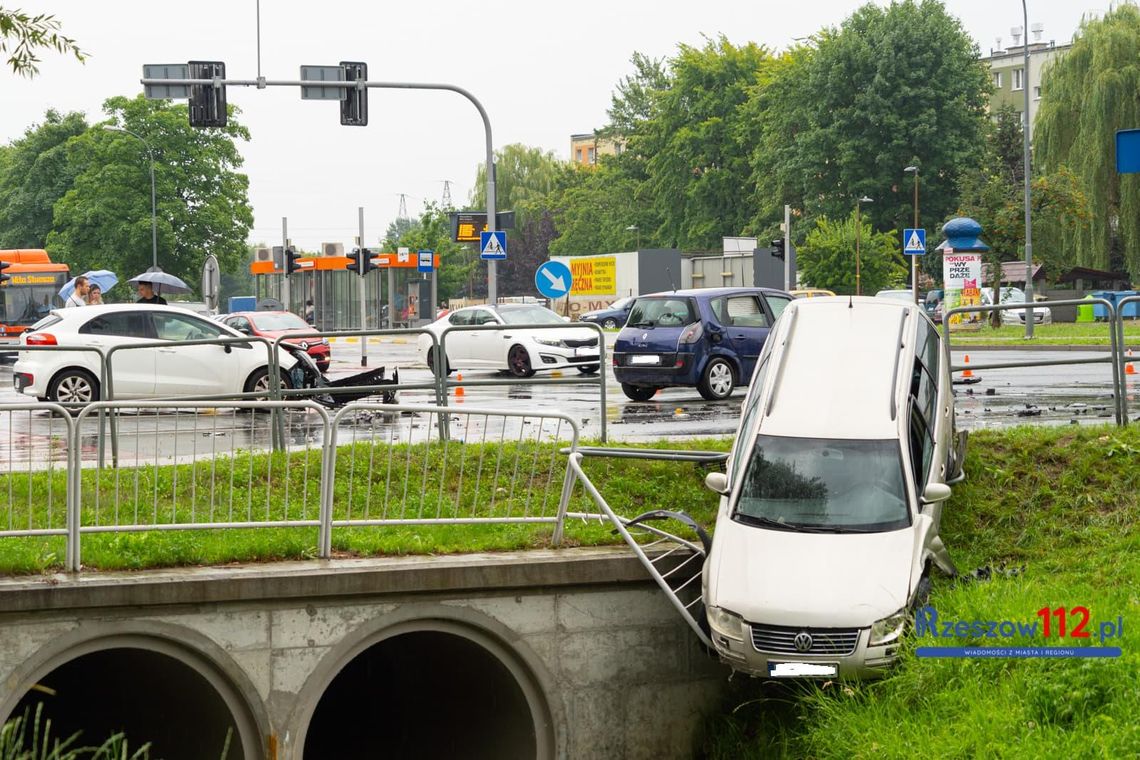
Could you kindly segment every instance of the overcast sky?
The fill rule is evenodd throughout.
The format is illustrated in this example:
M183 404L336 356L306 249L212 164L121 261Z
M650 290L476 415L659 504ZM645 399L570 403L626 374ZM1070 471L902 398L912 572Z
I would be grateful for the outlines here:
M300 65L336 65L340 60L366 61L370 80L450 83L470 90L489 112L495 148L517 142L553 151L558 158L569 158L569 135L602 127L615 83L630 72L629 58L635 50L656 57L671 56L680 42L700 46L704 35L724 34L735 44L753 41L777 50L826 26L837 25L862 3L858 0L621 0L598 4L552 3L517 0L380 2L263 0L261 4L261 73L269 79L298 79ZM365 242L374 246L398 213L400 192L406 194L409 216L417 216L424 200L440 200L447 179L456 207L464 207L484 151L484 132L476 110L462 96L445 92L370 90L369 127L341 127L336 102L302 101L296 88L230 88L227 95L254 139L241 145L255 218L251 242L280 243L282 217L288 217L292 242L310 250L324 240L351 243L357 229L357 207L365 207ZM90 121L102 120L101 104L108 96L137 94L143 63L183 63L190 60L224 60L229 78L254 79L257 75L257 0L49 2L45 0L0 0L4 8L54 14L90 56L86 63L45 51L39 77L29 81L0 70L0 144L16 139L48 109L85 111ZM947 4L986 54L999 36L1010 45L1010 27L1021 25L1022 5L1015 0L948 0ZM1102 13L1105 0L1029 0L1031 24L1044 23L1044 39L1069 42L1084 13Z

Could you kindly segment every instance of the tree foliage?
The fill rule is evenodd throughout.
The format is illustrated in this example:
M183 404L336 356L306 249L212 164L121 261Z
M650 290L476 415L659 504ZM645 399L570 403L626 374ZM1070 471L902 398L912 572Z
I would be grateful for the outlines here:
M560 255L591 254L634 249L639 243L650 248L655 228L660 225L660 217L647 197L648 193L644 183L627 173L617 161L603 160L598 166L577 168L571 172L565 185L552 195L550 203L559 235L550 246L551 252Z
M740 235L752 216L749 158L751 148L743 140L746 114L741 108L772 58L765 49L750 42L737 48L722 36L699 49L682 44L677 55L671 59L668 87L654 94L655 107L650 118L639 124L630 136L630 150L645 160L649 198L662 219L654 237L667 246L718 250L723 236Z
M876 201L865 209L875 228L886 229L907 223L913 214L903 168L918 164L922 178L922 217L929 228L947 217L956 207L956 184L961 172L979 162L990 82L988 69L978 58L977 46L939 0L904 0L885 7L865 4L835 29L825 29L813 37L813 46L791 49L775 67L773 83L756 91L752 111L761 132L751 159L759 213L753 225L760 228L782 213L784 203L803 210L808 219L818 216L846 217L858 197L868 195Z
M554 190L561 174L565 170L563 163L551 152L519 144L510 144L495 152L496 211L512 210L524 203L539 200ZM486 207L486 164L480 164L476 173L476 177L470 197L471 208L480 209Z
M844 221L833 221L825 216L819 218L797 251L797 264L804 282L814 287L828 289L840 294L854 294L856 290L856 219L853 211ZM880 289L895 287L905 282L909 270L901 257L898 231L874 232L866 216L861 215L859 226L861 230L858 242L861 291L864 295L872 295Z
M4 152L5 158L0 164L0 248L44 248L51 228L54 204L69 190L80 168L69 161L67 143L72 138L84 133L88 128L84 114L72 112L64 116L53 110L48 110L42 123L28 128L23 137L13 142Z
M76 41L59 33L62 24L53 16L44 14L30 15L18 9L10 10L0 7L0 56L7 55L7 62L13 72L21 76L32 77L38 73L39 50L50 49L60 53L71 53L81 62L85 61L86 55L78 46Z
M1078 185L1096 211L1089 224L1063 235L1063 245L1072 252L1074 264L1109 270L1124 268L1135 277L1140 275L1140 175L1117 175L1114 163L1114 137L1116 130L1140 126L1140 9L1124 3L1099 18L1086 18L1068 54L1053 61L1045 70L1042 85L1043 98L1036 118L1034 138L1037 163L1048 173L1067 165L1076 176Z
M247 196L248 178L236 171L244 162L233 140L249 140L248 130L236 121L237 108L230 106L229 126L221 129L195 129L188 126L187 107L139 97L111 97L103 104L110 124L119 124L145 139L154 153L157 207L158 263L164 270L193 282L207 253L216 255L223 270L231 271L247 264L247 239L253 219ZM74 270L109 268L129 277L145 270L152 261L150 160L143 140L127 134L94 127L68 141L68 161L79 170L70 189L54 204L53 229L46 242L54 258L71 264Z
M611 105L607 112L609 122L600 132L601 136L611 139L624 140L634 134L642 124L654 117L657 99L670 85L670 79L664 59L654 59L635 51L630 59L635 72L621 79L611 97Z

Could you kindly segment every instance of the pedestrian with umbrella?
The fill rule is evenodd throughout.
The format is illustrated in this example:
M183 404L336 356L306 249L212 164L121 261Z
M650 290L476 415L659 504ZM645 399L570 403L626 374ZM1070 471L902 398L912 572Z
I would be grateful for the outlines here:
M65 308L78 307L86 306L86 299L89 289L89 282L86 276L80 275L74 279L73 284L72 292L67 298L65 304Z
M90 270L66 282L59 291L60 298L64 300L67 306L77 306L90 305L94 303L91 299L91 293L97 288L100 293L105 293L118 282L118 276L110 270ZM82 280L85 284L86 290L80 291L78 298L73 298L78 289L78 283Z
M151 267L145 272L127 281L137 287L139 297L136 303L160 304L165 306L166 300L160 295L163 290L169 293L188 293L191 289L179 278L164 272L159 267Z

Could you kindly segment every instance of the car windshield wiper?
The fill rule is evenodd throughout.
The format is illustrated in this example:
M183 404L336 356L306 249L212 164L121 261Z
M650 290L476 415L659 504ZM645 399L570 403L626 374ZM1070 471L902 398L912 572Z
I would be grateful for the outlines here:
M734 517L740 521L749 524L764 527L768 527L791 532L818 533L829 533L834 532L832 529L820 526L806 525L798 523L790 523L766 517L750 515L740 512L736 512Z
M655 323L651 322L636 322L634 323L630 323L630 327L639 327L643 328L648 327L656 327Z

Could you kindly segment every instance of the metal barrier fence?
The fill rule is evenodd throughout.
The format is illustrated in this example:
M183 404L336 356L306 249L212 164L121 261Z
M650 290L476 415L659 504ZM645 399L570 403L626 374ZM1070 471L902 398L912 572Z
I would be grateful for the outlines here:
M67 571L81 567L81 538L93 534L265 528L313 528L318 556L331 557L333 531L414 525L551 524L559 540L573 484L563 447L576 450L579 432L573 418L557 413L505 411L481 408L353 403L339 410L334 418L322 405L309 401L180 400L96 402L76 414L57 404L0 405L0 417L7 415L10 454L6 470L0 470L0 538L65 536ZM112 465L98 455L98 442L113 424L118 431L119 457ZM273 411L283 420L284 446L274 451L257 450L275 434Z
M1100 357L1053 359L1044 360L984 362L967 365L953 365L951 360L952 338L950 319L954 314L999 312L1010 310L1041 310L1042 304L1031 305L1020 303L989 305L972 305L953 308L943 313L944 352L953 374L967 369L978 370L1107 363L1111 365L1115 421L1120 426L1127 425L1126 403L1124 399L1124 360L1122 347L1123 337L1123 325L1113 304L1105 299L1071 299L1047 302L1053 306L1082 305L1103 305L1107 308L1110 351L1108 356ZM1140 298L1131 297L1125 300L1140 300Z

